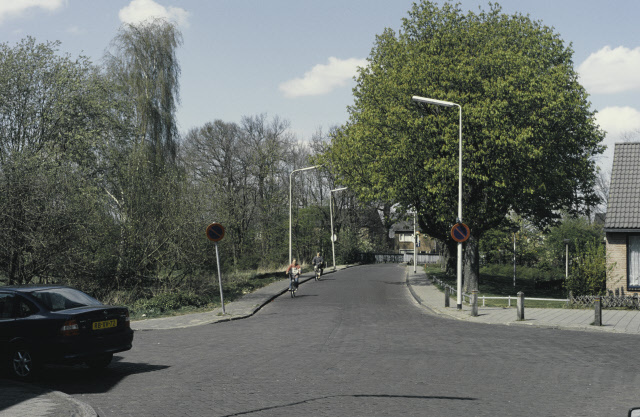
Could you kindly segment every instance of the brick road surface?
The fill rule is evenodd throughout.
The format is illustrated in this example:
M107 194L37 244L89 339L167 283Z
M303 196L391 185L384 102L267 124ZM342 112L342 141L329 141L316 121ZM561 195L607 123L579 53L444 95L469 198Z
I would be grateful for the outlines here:
M495 416L624 416L632 405L640 406L640 364L635 360L640 339L637 335L564 332L559 330L489 325L453 320L432 315L417 305L405 286L405 268L397 265L374 265L351 268L302 285L297 297L292 300L287 294L274 300L252 317L243 320L179 329L136 332L133 349L120 355L112 366L96 375L81 368L47 367L39 386L59 390L91 405L102 416Z

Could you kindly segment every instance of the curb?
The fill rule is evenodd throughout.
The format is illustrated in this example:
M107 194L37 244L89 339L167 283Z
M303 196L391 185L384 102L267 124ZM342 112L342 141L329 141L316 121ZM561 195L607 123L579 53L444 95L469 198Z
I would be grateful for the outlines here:
M0 379L0 385L3 389L4 401L0 400L0 417L27 416L37 416L41 415L56 416L97 417L99 416L93 407L63 392L40 388L20 381ZM10 399L15 396L15 403ZM4 386L6 383L8 387Z

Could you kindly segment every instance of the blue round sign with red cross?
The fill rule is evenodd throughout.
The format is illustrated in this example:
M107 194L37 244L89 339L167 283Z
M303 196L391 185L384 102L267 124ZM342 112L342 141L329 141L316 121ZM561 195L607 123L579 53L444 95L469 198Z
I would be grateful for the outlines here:
M221 240L224 236L225 232L225 228L219 223L212 223L207 227L206 232L207 238L212 241L217 242Z
M459 243L464 242L469 238L470 234L470 229L466 224L462 223L457 223L452 227L451 231L451 235L454 241L459 242Z

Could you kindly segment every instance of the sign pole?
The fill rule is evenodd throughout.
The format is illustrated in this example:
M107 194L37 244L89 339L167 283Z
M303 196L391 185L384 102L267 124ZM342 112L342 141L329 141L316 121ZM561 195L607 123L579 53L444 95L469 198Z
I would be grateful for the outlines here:
M221 276L220 262L218 248L218 242L224 237L225 233L225 228L219 223L214 222L207 227L206 231L206 235L209 240L215 242L216 253L217 267L219 282L220 297L221 301L222 309L223 314L226 314L223 295L223 290Z
M414 231L413 240L414 246L414 266L413 270L414 274L416 273L417 257L417 251L416 242L418 238L417 239L416 230L416 224L417 208L414 214Z
M219 243L215 242L216 254L217 263L217 267L219 283L220 296L223 314L226 314L223 295L223 291L221 278L220 261L219 259L218 244Z

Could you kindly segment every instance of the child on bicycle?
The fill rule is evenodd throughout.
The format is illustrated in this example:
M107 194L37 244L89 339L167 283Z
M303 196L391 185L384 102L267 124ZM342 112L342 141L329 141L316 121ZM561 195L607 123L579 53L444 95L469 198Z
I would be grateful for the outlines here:
M319 268L320 274L321 276L323 272L324 261L323 258L320 254L319 251L316 256L312 259L312 263L314 267L314 271L317 271Z
M293 288L297 289L298 287L299 281L299 277L301 272L301 268L299 264L297 262L295 258L294 258L291 263L288 267L286 271L286 273L290 278L290 284L289 289L291 290L293 284Z

